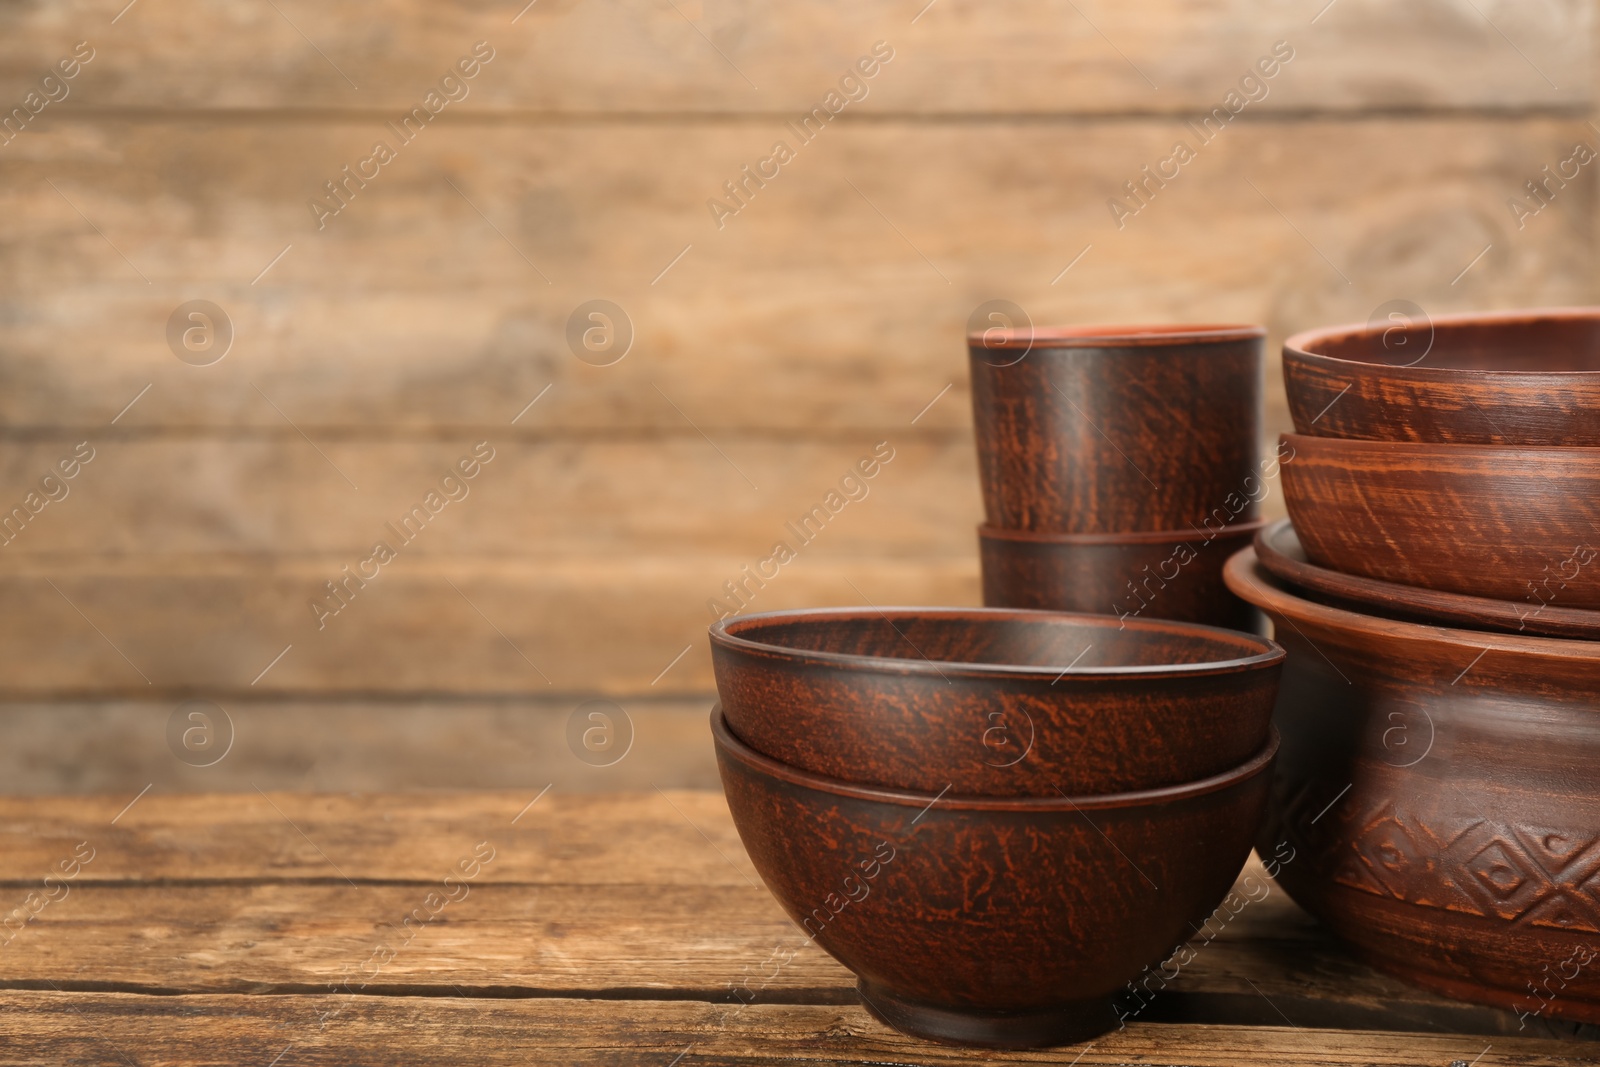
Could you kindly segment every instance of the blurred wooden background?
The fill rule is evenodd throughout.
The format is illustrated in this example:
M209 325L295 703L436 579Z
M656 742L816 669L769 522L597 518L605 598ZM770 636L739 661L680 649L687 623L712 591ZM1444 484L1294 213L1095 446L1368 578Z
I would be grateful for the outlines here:
M96 457L0 551L0 675L7 791L182 789L710 785L708 605L880 440L896 450L864 500L853 502L756 596L751 610L832 603L976 603L976 486L962 333L978 304L1009 299L1040 323L1121 320L1261 321L1269 325L1273 432L1286 425L1274 363L1285 333L1409 300L1427 311L1593 301L1596 238L1592 165L1521 226L1506 202L1600 134L1592 118L1594 7L1588 0L1214 0L818 3L789 7L716 0L409 2L13 0L0 5L0 104L28 119L0 148L0 507L19 506L58 460L88 440ZM322 629L310 606L481 440L496 457ZM577 759L567 741L573 709L601 695L626 710L635 732L628 756L603 770ZM168 719L184 699L213 700L233 721L233 748L213 767L189 767L168 743ZM573 309L596 298L621 306L635 335L625 358L607 367L580 361L566 339ZM180 361L167 343L168 317L192 299L220 306L235 335L225 358L205 367ZM816 106L878 41L894 55L811 144L785 126ZM1217 107L1279 40L1294 57L1210 144L1184 125ZM1119 230L1106 203L1181 138L1198 156ZM494 55L410 144L389 130L480 42ZM719 228L706 204L781 139L797 156ZM308 203L382 139L397 152L320 231ZM28 96L84 40L94 51L57 102Z

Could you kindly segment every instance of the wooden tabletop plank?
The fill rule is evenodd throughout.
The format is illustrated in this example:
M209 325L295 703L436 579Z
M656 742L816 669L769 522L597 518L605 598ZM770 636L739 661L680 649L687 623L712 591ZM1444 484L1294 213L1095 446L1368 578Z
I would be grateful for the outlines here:
M0 797L0 854L7 857L2 884L25 886L43 877L81 841L90 841L96 856L78 875L79 882L242 881L264 882L347 877L356 882L434 884L479 842L489 841L497 856L479 874L479 881L545 885L747 886L759 881L744 853L721 792L689 790L614 794L566 794L537 782L524 791L363 794L246 793L197 796L146 794L122 812L133 797Z
M1134 1024L1085 1046L999 1054L932 1044L897 1034L854 1005L731 1006L691 1002L522 999L468 1001L460 998L290 996L147 996L107 994L63 994L46 991L0 993L0 1065L79 1062L208 1065L393 1064L401 1040L407 1064L662 1064L703 1065L796 1062L861 1064L1072 1063L1085 1067L1137 1064L1150 1067L1319 1067L1359 1064L1371 1067L1435 1067L1467 1062L1477 1067L1576 1067L1600 1063L1591 1045L1530 1039L1273 1027Z
M0 798L0 851L13 859L0 890L21 903L52 867L86 847L93 850L65 897L44 906L0 951L0 987L178 993L312 993L338 986L391 993L728 997L737 985L768 1001L852 1003L853 978L790 924L748 863L721 794L704 790L581 796L525 793L145 796L129 807L121 797ZM1505 1033L1518 1030L1514 1016L1445 1000L1377 973L1352 958L1252 864L1244 873L1252 900L1198 949L1194 962L1139 1015L1156 1020L1274 1022ZM774 980L747 984L780 947L797 952ZM428 921L404 939L394 929L419 907ZM466 859L473 877L447 890L442 879ZM364 968L386 947L396 951L373 972Z

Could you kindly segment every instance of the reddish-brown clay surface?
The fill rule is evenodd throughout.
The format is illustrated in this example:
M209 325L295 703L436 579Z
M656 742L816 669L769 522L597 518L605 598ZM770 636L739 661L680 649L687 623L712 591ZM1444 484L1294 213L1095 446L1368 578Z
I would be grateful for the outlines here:
M1261 481L1256 459L1262 419L1263 329L1255 326L1132 326L993 331L968 337L979 467L988 523L1001 528L1050 533L1111 533L1187 529L1209 520L1219 526L1256 518L1251 486Z
M1582 608L1600 607L1600 448L1521 448L1379 442L1287 435L1283 439L1295 456L1281 465L1282 484L1290 516L1309 560L1323 567L1379 580L1496 599Z
M1245 764L1222 776L1170 789L1117 796L998 799L874 790L807 774L762 756L738 741L714 710L711 722L723 783L735 824L756 869L786 912L856 976L867 1008L907 1033L943 1041L1020 1047L1086 1040L1118 1024L1110 999L1144 969L1164 959L1224 897L1246 858L1264 806L1276 738Z
M1263 529L1255 535L1254 548L1263 567L1272 575L1332 606L1404 619L1467 628L1593 640L1600 639L1600 611L1560 607L1548 592L1544 601L1531 594L1521 603L1443 592L1350 575L1310 563L1289 519L1284 519Z
M1318 329L1290 337L1283 349L1285 387L1295 428L1302 434L1375 440L1516 446L1600 446L1600 308L1536 310L1381 321L1372 325Z
M1244 762L1266 742L1283 653L1263 637L1172 621L973 608L843 608L771 613L726 619L712 626L710 636L717 686L730 727L741 740L768 756L815 773L863 784L961 795L1042 796L1117 792L1176 784L1218 773Z
M1225 573L1231 588L1267 612L1290 655L1275 719L1283 740L1269 817L1258 843L1265 847L1287 839L1297 853L1277 874L1287 891L1377 966L1436 991L1538 1017L1600 1021L1600 643L1438 628L1366 616L1313 602L1275 585L1248 548L1230 560Z
M1052 535L979 527L984 604L990 606L1110 614L1120 617L1166 618L1252 632L1261 630L1259 612L1230 593L1221 577L1226 559L1249 542L1263 524L1259 521L1226 527L1152 534L1094 535Z

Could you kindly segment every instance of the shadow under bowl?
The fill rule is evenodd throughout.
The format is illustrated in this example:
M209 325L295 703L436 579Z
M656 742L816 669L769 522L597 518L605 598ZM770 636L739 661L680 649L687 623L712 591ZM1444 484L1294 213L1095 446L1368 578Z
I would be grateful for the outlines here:
M1532 598L1517 602L1431 590L1342 573L1310 562L1290 520L1281 520L1258 531L1252 544L1264 569L1276 578L1332 606L1419 622L1511 633L1600 640L1600 611L1561 607Z
M1146 325L1035 329L996 329L969 335L969 359L980 478L988 522L995 527L1050 533L1107 533L1180 529L1204 523L1218 507L1259 478L1257 450L1262 426L1264 329L1258 326ZM1243 520L1255 518L1253 501Z
M1450 629L1379 618L1322 604L1277 585L1248 548L1231 559L1224 573L1232 589L1267 612L1289 654L1275 722L1282 739L1269 814L1257 847L1265 850L1287 840L1293 856L1275 875L1292 897L1378 968L1452 997L1531 1015L1600 1023L1600 710L1600 643Z
M1327 568L1377 580L1466 595L1587 609L1600 609L1600 448L1535 448L1381 442L1284 435L1280 471L1288 511L1309 561Z
M1222 772L1247 760L1266 742L1283 652L1260 636L1172 621L978 608L898 608L818 608L729 618L711 626L710 641L718 690L730 729L753 749L800 769L865 785L982 796L1047 796L1110 793L1178 784Z
M991 606L1171 619L1251 632L1261 631L1261 614L1227 590L1221 571L1228 557L1247 544L1266 523L1254 520L1216 528L1123 535L1049 535L980 526L978 530L984 605Z
M1275 736L1248 761L1220 776L1161 790L1104 796L999 799L873 789L810 774L763 756L739 741L714 709L711 722L720 771L733 819L752 862L780 905L822 948L856 974L865 1006L882 1021L906 1033L936 1041L999 1047L1031 1047L1085 1041L1118 1025L1112 998L1145 968L1165 959L1224 898L1247 857L1267 796L1268 773L1278 745Z
M1283 348L1284 384L1295 429L1302 434L1373 440L1516 446L1600 446L1600 308L1556 308L1403 320L1311 330L1290 337Z

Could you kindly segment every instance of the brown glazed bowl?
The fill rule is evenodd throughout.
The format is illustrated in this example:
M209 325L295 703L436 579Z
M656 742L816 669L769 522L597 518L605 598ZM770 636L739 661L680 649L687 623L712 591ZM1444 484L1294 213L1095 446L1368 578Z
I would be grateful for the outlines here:
M781 906L822 948L856 974L865 1006L884 1023L912 1035L946 1042L1005 1047L1029 1047L1087 1040L1118 1025L1111 999L1133 978L1194 935L1193 925L1222 902L1246 859L1266 801L1275 737L1247 761L1219 776L1164 789L1102 797L977 798L883 790L812 775L761 755L738 740L714 710L712 727L722 781L736 827L755 867Z
M710 641L718 691L730 730L756 750L802 770L866 785L973 796L1039 796L1113 793L1178 784L1220 773L1249 759L1266 741L1284 652L1265 637L1164 620L974 608L829 608L732 617L711 626Z
M1530 593L1522 603L1437 591L1355 576L1311 564L1289 519L1283 519L1257 532L1253 546L1264 569L1276 578L1326 604L1351 610L1422 622L1501 632L1600 640L1600 611L1558 607L1548 599L1542 600Z
M1600 448L1525 448L1380 442L1286 435L1283 441L1295 452L1280 468L1287 509L1309 560L1321 566L1373 579L1474 596L1596 609L1600 602Z
M1008 529L1069 534L1178 530L1200 525L1232 499L1253 496L1250 486L1261 481L1256 458L1262 423L1263 328L1257 326L1177 325L992 330L968 336L980 478L989 525ZM1255 502L1251 499L1220 523L1255 519Z
M1054 535L1005 530L985 525L979 528L983 597L986 606L1110 614L1120 618L1139 617L1164 618L1257 633L1261 629L1259 612L1230 593L1222 579L1223 564L1239 548L1248 544L1265 522L1259 520L1212 529L1113 535Z
M1289 655L1275 721L1283 739L1269 816L1257 846L1288 842L1294 854L1276 876L1291 895L1376 966L1446 995L1539 1017L1600 1023L1600 643L1438 628L1345 611L1294 595L1273 582L1248 548L1231 559L1225 571L1231 589L1268 612Z
M1282 350L1285 387L1295 428L1301 434L1374 440L1536 447L1577 446L1600 447L1600 309L1549 309L1415 319L1397 318L1374 324L1313 330L1290 337Z

